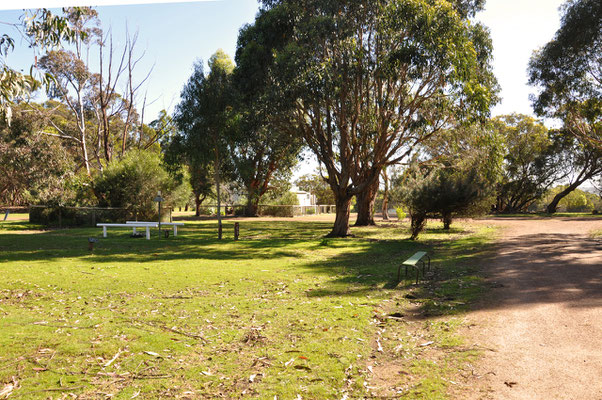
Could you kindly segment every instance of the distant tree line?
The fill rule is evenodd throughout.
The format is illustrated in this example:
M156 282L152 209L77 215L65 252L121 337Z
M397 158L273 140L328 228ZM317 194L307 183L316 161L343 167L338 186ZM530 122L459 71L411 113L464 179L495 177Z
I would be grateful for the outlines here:
M135 73L142 56L136 50L137 34L126 34L123 47L115 48L109 29L104 31L93 8L68 8L58 17L41 10L34 18L38 25L24 27L31 39L43 49L37 66L44 79L14 74L5 61L6 78L0 86L5 117L0 128L0 204L42 203L111 206L150 210L149 198L157 191L170 192L169 205L194 205L198 215L207 198L217 202L216 214L220 219L222 203L245 202L244 215L256 216L261 203L291 202L289 192L293 168L309 153L319 162L317 173L298 178L295 185L316 195L319 203L336 205L336 218L329 237L350 236L350 212L357 211L356 225L373 225L376 208L386 217L388 209L400 205L409 211L415 238L428 218L441 218L448 229L454 217L486 212L517 213L544 207L548 211L594 207L595 197L576 190L587 182L598 182L602 173L601 9L595 0L572 0L565 3L560 29L548 44L534 53L529 66L530 82L537 91L532 103L537 117L556 120L555 129L548 129L540 120L524 115L489 116L500 90L491 68L493 48L488 29L472 17L482 9L484 1L375 0L263 0L254 23L241 27L234 59L219 49L209 60L196 62L173 115L163 112L149 124L144 121L146 96L141 93L148 75ZM27 100L30 92L45 87L49 100L40 105ZM83 54L96 54L100 62L94 71L87 63ZM7 35L0 44L4 56L10 53L13 42ZM66 42L62 50L46 46Z

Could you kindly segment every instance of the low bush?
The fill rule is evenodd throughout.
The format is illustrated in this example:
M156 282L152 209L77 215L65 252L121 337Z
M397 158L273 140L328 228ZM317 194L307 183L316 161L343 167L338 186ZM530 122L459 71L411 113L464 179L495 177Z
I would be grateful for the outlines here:
M400 221L406 218L406 214L402 207L396 207L395 209L398 220L400 220Z
M125 209L119 208L102 208L80 207L39 206L31 206L29 212L29 222L47 226L60 227L95 227L97 223L106 222L118 222L122 223L129 219L135 219L134 215L130 213Z

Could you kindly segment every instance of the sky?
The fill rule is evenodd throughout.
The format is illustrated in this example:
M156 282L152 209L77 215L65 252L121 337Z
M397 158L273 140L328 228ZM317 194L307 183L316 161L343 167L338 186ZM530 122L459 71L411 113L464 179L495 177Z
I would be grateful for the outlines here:
M477 19L490 28L494 49L494 72L501 87L501 94L502 100L492 111L493 115L508 114L514 112L532 114L531 104L529 100L529 94L534 93L533 88L528 86L527 68L529 60L534 50L541 48L550 41L559 27L560 21L559 7L565 2L561 0L488 0L484 11L477 15Z
M131 32L138 32L138 52L146 52L137 70L138 79L142 79L152 69L150 79L146 85L147 103L144 123L151 122L163 108L172 113L179 100L179 95L192 72L193 65L198 59L206 62L213 53L220 48L234 58L237 36L240 28L247 23L252 23L259 7L256 0L219 0L176 2L168 2L156 0L21 0L0 0L0 22L16 22L24 8L94 5L97 10L104 29L111 27L116 47L120 46L126 27ZM476 19L489 27L494 47L494 71L501 87L501 102L492 109L492 116L515 112L533 115L528 94L535 92L527 84L527 65L533 51L545 45L553 36L559 25L559 8L564 0L488 0L484 11L478 14ZM17 49L6 59L11 67L28 70L33 62L32 51L17 42ZM305 163L296 171L295 176L313 172L316 165L314 161ZM10 28L5 25L0 33L10 33ZM7 11L17 4L19 9Z
M146 53L137 71L140 80L152 69L150 80L146 86L148 104L146 114L149 123L163 108L171 112L179 100L179 95L192 71L195 60L205 61L218 49L222 49L234 58L238 30L245 24L252 23L258 9L258 3L254 0L229 0L170 2L155 0L19 0L0 0L0 21L7 22L16 21L22 13L22 8L55 7L78 5L96 5L103 27L112 29L117 47L123 37L126 26L130 32L138 32L138 51ZM494 47L494 71L500 84L502 101L492 111L493 116L514 112L532 114L529 98L534 89L527 85L527 65L532 52L550 40L559 26L559 10L562 0L488 0L484 11L476 18L490 28ZM8 57L8 64L27 70L32 63L32 52L23 46L19 47Z
M213 53L220 48L234 58L238 31L243 25L253 22L259 5L253 0L220 0L136 5L96 6L104 30L111 26L116 49L122 47L126 26L130 33L138 32L137 53L146 52L136 70L140 81L152 70L148 83L145 88L147 92L147 106L145 112L145 122L151 122L163 108L171 112L179 101L180 92L192 73L194 61L201 60L206 62ZM11 67L28 71L34 60L32 51L27 48L26 44L18 41L14 52L8 55L7 62ZM56 1L52 0L40 1L22 0L18 3L27 8L90 4L90 0L86 1ZM0 0L0 22L16 22L23 10L3 10L6 4L16 4L11 0ZM125 5L125 1L114 0L110 1L96 0L91 4L120 3ZM17 38L16 32L1 26L1 33L8 33ZM90 65L97 63L98 54L90 54ZM60 9L51 8L55 13L60 13Z

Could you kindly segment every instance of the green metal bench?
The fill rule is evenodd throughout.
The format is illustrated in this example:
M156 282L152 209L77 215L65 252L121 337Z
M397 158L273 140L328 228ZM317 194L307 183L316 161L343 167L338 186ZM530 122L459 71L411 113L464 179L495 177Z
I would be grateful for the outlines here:
M401 264L398 268L397 281L400 281L400 271L402 266L405 266L405 275L407 278L408 272L408 267L416 269L416 284L418 284L419 278L420 269L417 263L422 262L422 273L425 278L425 270L428 265L429 272L431 268L431 261L430 257L427 252L421 251L417 252ZM425 256L428 260L428 264L424 260Z

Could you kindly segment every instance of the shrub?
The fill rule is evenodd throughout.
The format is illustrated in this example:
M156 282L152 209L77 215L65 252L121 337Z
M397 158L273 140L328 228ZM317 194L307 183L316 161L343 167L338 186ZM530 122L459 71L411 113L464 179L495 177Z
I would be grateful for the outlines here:
M154 200L160 190L164 199L163 206L173 205L174 201L173 195L182 196L176 181L162 168L159 155L142 151L131 151L124 158L111 162L105 169L102 175L93 182L94 191L99 200L99 205L103 207L112 207L123 208L139 219L153 220L157 218L157 204Z
M486 209L492 193L488 189L487 183L479 174L478 169L458 170L453 168L439 167L427 172L425 176L419 171L413 171L406 181L406 188L404 192L404 203L408 205L410 212L412 233L410 239L415 240L426 224L427 216L432 215L438 215L442 219L445 229L449 229L454 215L471 215L483 213Z
M398 220L400 220L400 221L406 218L406 214L403 210L402 207L396 207L395 209Z
M117 209L113 208L109 209L86 207L41 206L39 205L32 205L29 210L29 222L48 226L65 227L80 227L84 226L91 227L95 227L97 223L104 222L121 222L132 217L125 209Z
M294 206L299 204L297 196L291 192L285 192L282 196L271 201L270 204L259 207L259 214L262 215L280 217L294 217L295 213L295 208Z

